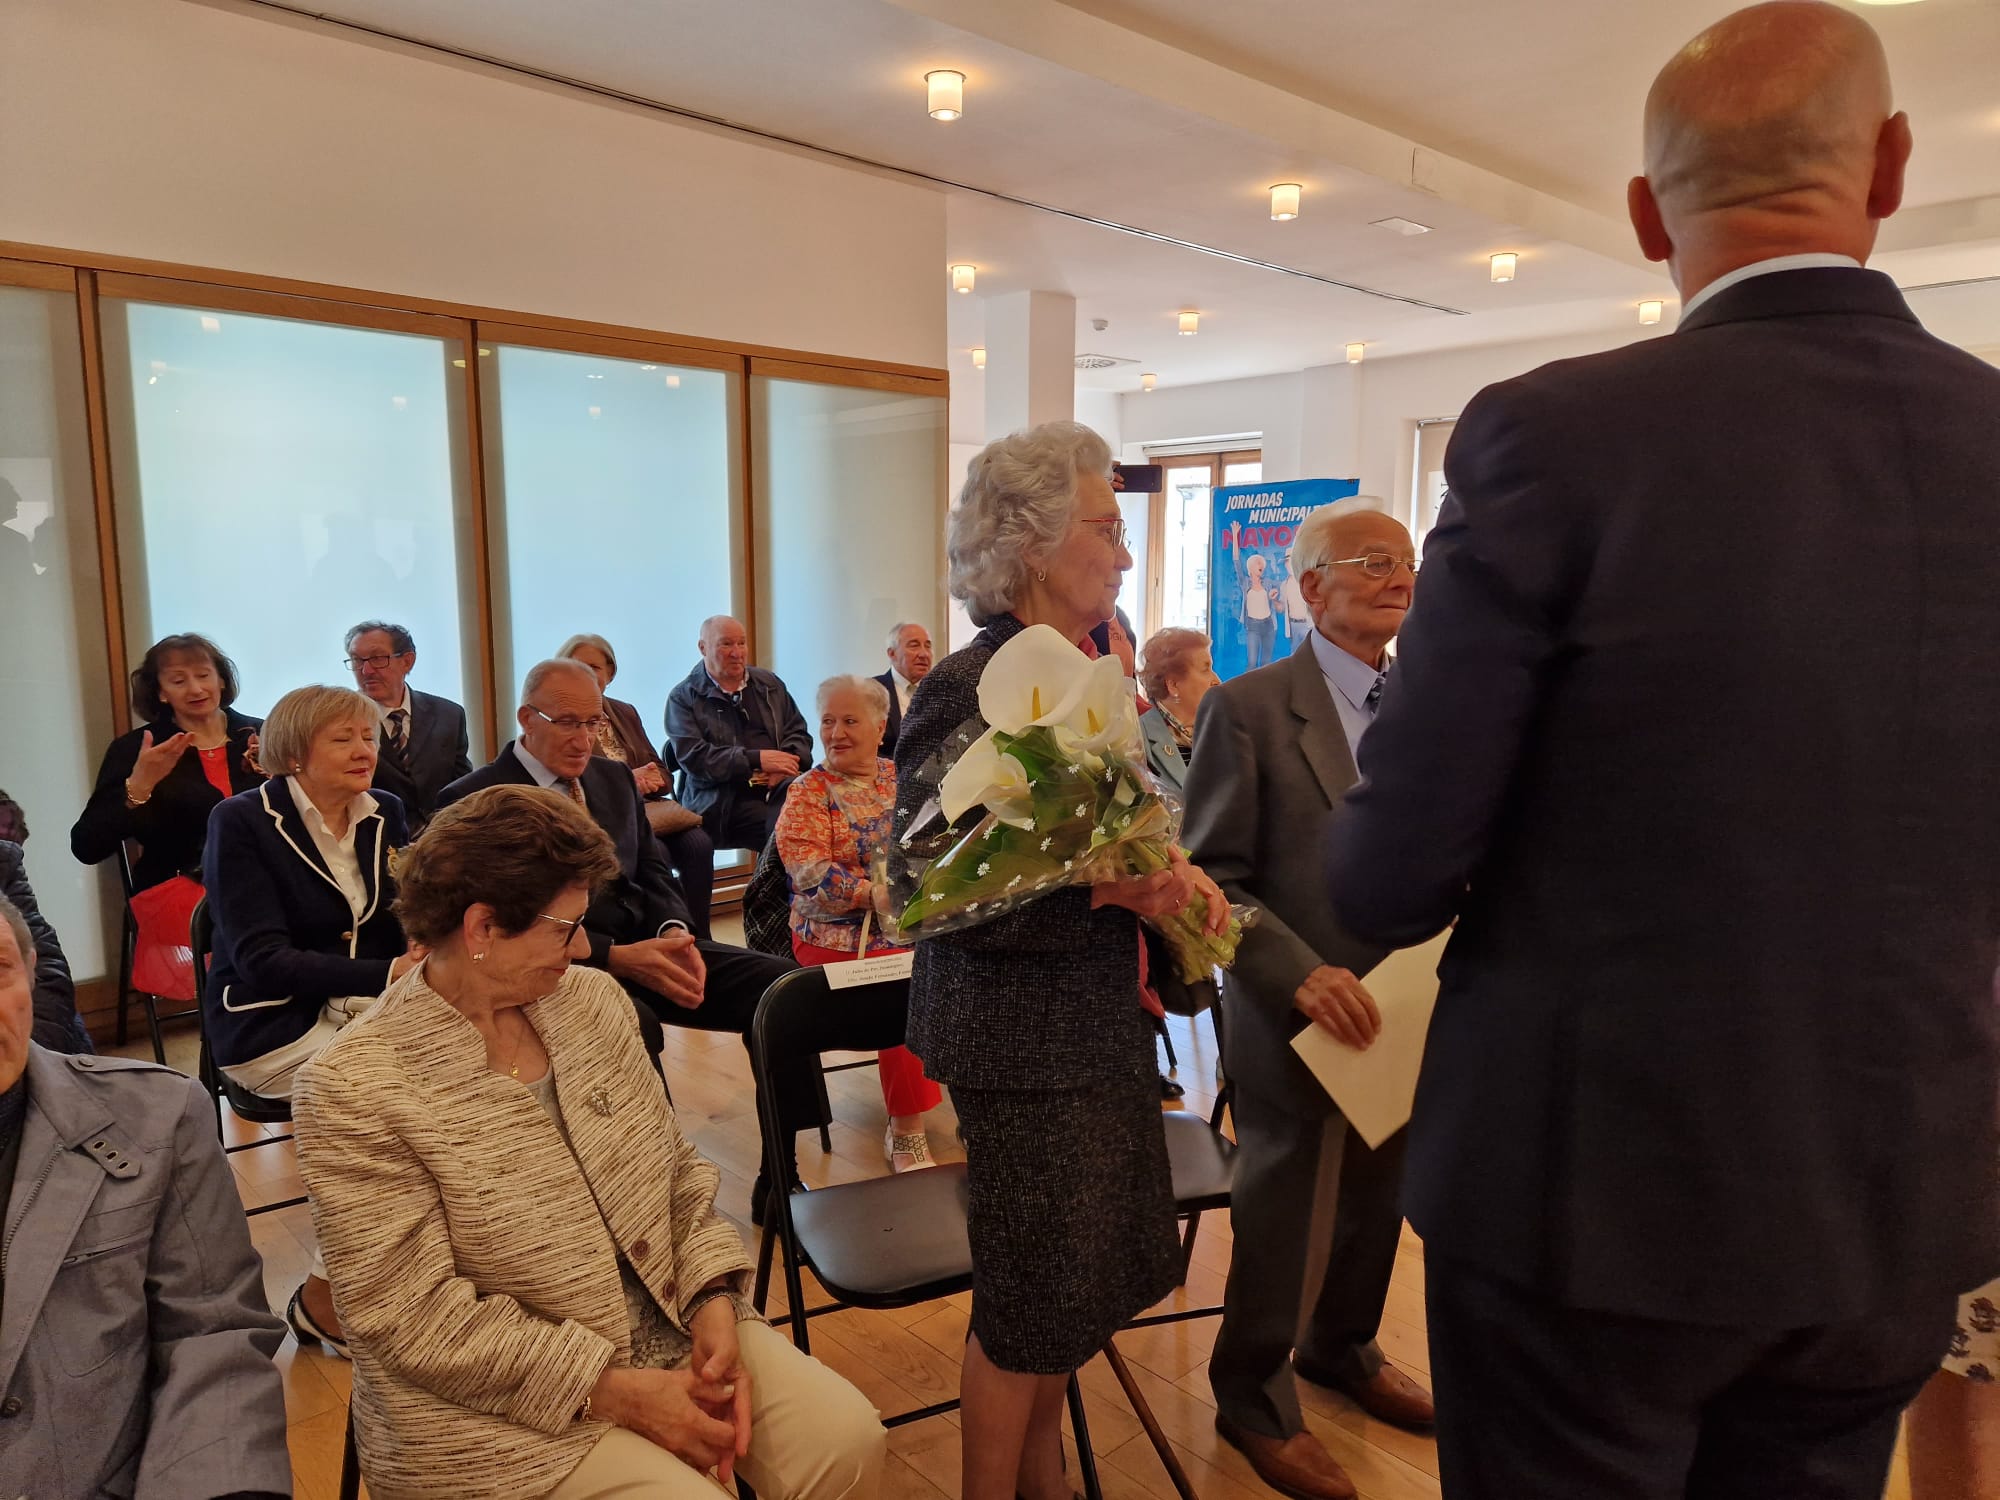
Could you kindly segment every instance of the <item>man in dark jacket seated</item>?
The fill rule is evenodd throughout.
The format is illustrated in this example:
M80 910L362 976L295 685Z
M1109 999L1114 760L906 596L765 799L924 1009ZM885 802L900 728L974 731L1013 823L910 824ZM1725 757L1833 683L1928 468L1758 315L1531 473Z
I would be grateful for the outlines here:
M666 729L672 752L682 769L681 803L701 816L715 847L761 850L775 826L789 783L812 762L813 740L803 716L784 683L774 673L749 665L747 635L741 622L725 615L706 619L699 638L700 659L687 678L671 690L666 709Z
M283 1383L272 1359L282 1340L282 1324L269 1312L235 1184L216 1135L214 1104L195 1081L146 1061L55 1054L30 1040L37 943L22 912L0 898L0 1201L12 1204L6 1235L5 1337L0 1346L0 1494L29 1496L137 1495L189 1500L277 1500L292 1493Z
M775 979L795 966L788 960L693 937L687 907L659 844L649 831L629 768L593 754L603 715L601 692L594 673L577 661L557 658L532 666L523 684L518 738L504 746L494 761L444 788L439 797L440 809L493 784L539 785L579 801L615 843L621 876L598 894L582 918L590 955L583 961L620 979L638 1006L648 1046L656 1055L662 1042L661 1023L747 1035L760 997ZM813 1070L786 1080L780 1089L781 1118L795 1129L815 1128L821 1120L819 1075Z
M19 842L0 840L0 894L20 912L32 939L36 955L33 978L33 1041L53 1052L93 1054L94 1047L75 1004L74 988L66 959L55 931L42 915L25 871L24 852Z

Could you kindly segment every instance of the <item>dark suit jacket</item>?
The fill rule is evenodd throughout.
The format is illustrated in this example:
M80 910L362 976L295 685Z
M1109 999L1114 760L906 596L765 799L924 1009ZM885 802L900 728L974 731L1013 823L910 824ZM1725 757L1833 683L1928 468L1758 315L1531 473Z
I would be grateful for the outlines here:
M872 679L884 687L888 695L888 713L879 754L884 758L893 759L902 720L902 713L892 669Z
M2000 937L2000 480L2000 372L1926 334L1885 275L1811 268L1757 277L1719 293L1668 338L1544 368L1480 394L1461 417L1445 462L1450 497L1429 540L1415 605L1330 853L1334 902L1351 929L1387 943L1427 938L1457 913L1411 1129L1408 1210L1432 1254L1459 1257L1576 1306L1693 1323L1787 1328L1942 1304L2000 1271L2000 1053L1992 986Z
M359 924L320 854L284 777L220 803L212 816L203 869L206 898L214 926L214 953L204 994L204 1027L217 1061L226 1066L251 1061L306 1034L329 998L377 996L387 985L390 967L408 946L391 907L396 893L389 855L407 841L406 815L393 793L374 791L378 808L358 823L355 846L368 901Z
M191 749L183 754L142 807L127 809L124 786L136 763L143 735L150 729L156 744L180 731L170 719L138 728L114 740L105 752L93 792L71 832L72 853L83 864L95 864L115 856L123 839L133 839L142 846L134 868L134 887L142 890L182 873L200 869L210 814L223 799L203 773L198 755ZM250 737L263 721L233 711L225 710L229 728L229 773L233 792L240 793L262 784L265 778L246 763Z
M51 1051L66 1053L91 1053L95 1051L77 1009L71 974L57 934L39 910L39 906L25 870L24 851L19 844L0 839L0 891L21 912L35 944L36 958L33 988L32 1040Z
M926 1076L954 1086L990 1089L1075 1089L1137 1074L1152 1076L1155 1044L1151 1021L1139 1001L1137 917L1120 907L1092 908L1088 888L1056 890L998 919L916 943L911 985L908 1048L923 1060ZM1024 628L1006 615L983 628L970 644L938 662L913 700L897 755L897 838L937 793L938 779L922 775L957 729L979 716L978 682L995 651Z
M1214 688L1202 699L1184 791L1186 814L1182 838L1194 859L1234 901L1259 908L1260 916L1244 935L1234 967L1225 973L1227 1072L1233 1082L1292 1114L1313 1120L1331 1112L1334 1103L1290 1047L1290 1040L1308 1023L1292 1002L1300 983L1322 963L1364 975L1384 956L1383 946L1358 941L1342 928L1326 895L1317 829L1330 809L1356 780L1354 761L1317 658L1310 648Z
M655 938L667 923L691 928L689 912L659 844L646 823L629 768L606 758L593 756L580 780L589 812L615 843L621 876L598 894L584 915L584 928L590 949L589 964L605 968L610 947ZM532 775L517 757L511 740L494 761L446 787L439 798L440 809L476 792L494 785L537 785Z
M627 758L628 768L635 769L649 763L664 765L646 733L636 707L628 702L606 698L602 700L603 712L611 719L614 731Z
M796 754L802 769L813 763L813 737L785 684L774 673L752 666L739 705L720 692L699 660L687 678L670 691L665 716L668 738L682 774L679 801L714 826L727 827L740 797L759 794L747 785L757 766L758 751L751 744Z
M472 772L465 710L452 700L411 689L412 725L410 748L399 764L385 749L377 765L373 786L391 792L403 803L413 831L420 831L438 805L437 797L446 785Z

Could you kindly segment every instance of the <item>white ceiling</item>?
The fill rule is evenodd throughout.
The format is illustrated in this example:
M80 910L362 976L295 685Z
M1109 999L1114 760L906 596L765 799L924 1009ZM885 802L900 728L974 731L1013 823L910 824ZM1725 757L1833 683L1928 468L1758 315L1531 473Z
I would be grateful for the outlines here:
M1724 0L1172 0L450 0L311 0L312 12L638 96L975 188L948 191L948 258L980 267L976 295L949 298L951 349L938 354L963 379L988 297L1017 290L1065 291L1077 297L1079 347L1138 361L1082 383L1130 391L1141 369L1158 371L1162 387L1336 362L1345 342L1367 340L1372 357L1633 325L1640 298L1673 296L1670 284L1633 249L1616 207L1636 153L1637 109L1649 77L1678 44L1731 6ZM1875 11L1921 140L1913 202L1938 205L1892 270L1906 281L2000 272L2000 0L1933 0ZM1309 272L1287 276L986 196L999 193ZM947 65L968 74L965 118L943 126L924 114L922 74ZM1307 185L1303 216L1286 225L1270 222L1265 187L1286 179ZM1461 317L1310 280L1345 281L1465 311ZM1486 257L1502 248L1522 255L1518 281L1490 283ZM1370 226L1393 214L1434 226L1409 239ZM1176 338L1173 314L1186 307L1204 313L1198 338Z

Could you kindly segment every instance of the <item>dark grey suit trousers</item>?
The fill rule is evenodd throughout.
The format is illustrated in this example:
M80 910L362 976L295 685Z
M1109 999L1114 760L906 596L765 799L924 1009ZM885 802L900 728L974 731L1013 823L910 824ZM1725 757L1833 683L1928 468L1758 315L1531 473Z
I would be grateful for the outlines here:
M1239 1150L1231 1200L1232 1258L1225 1316L1210 1358L1210 1381L1221 1413L1248 1431L1286 1439L1304 1426L1290 1361L1295 1347L1306 1361L1357 1381L1370 1379L1384 1362L1376 1341L1402 1229L1401 1184L1405 1134L1400 1132L1371 1151L1335 1111L1310 1118L1273 1105L1246 1088L1231 1103ZM1332 1243L1317 1291L1306 1286L1312 1257L1311 1227L1325 1223L1328 1195L1332 1195Z

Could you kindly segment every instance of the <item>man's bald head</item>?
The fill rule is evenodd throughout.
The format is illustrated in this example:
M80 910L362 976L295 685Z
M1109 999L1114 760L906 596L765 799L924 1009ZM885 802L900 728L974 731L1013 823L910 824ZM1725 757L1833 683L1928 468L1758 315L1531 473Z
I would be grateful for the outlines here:
M1691 294L1682 260L1691 251L1699 262L1732 258L1738 265L1773 255L1821 250L1864 258L1872 247L1875 223L1898 207L1909 142L1906 120L1894 114L1887 58L1873 29L1858 16L1822 0L1774 0L1730 15L1696 37L1667 64L1649 92L1645 113L1645 176L1632 184L1633 219L1649 257L1675 260L1684 295ZM1700 276L1704 284L1734 265Z

